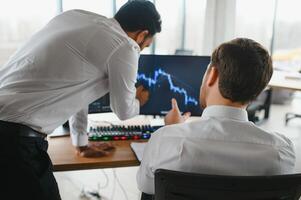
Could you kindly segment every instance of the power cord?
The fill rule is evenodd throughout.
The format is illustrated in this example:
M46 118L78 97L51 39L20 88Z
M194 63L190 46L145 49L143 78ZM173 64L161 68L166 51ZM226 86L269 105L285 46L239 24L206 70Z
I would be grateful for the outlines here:
M126 191L122 185L118 177L115 169L112 169L113 174L114 178L113 192L112 195L111 199L113 199L114 196L116 191L116 182L117 182L119 186L123 193L126 200L129 200L127 195Z
M104 200L100 193L102 189L104 189L108 187L109 185L109 177L107 173L102 169L101 171L103 175L105 178L105 183L102 185L101 186L99 181L97 185L97 190L87 190L84 185L82 186L80 195L80 199L85 200ZM121 183L118 177L115 169L112 169L113 176L114 180L113 183L113 187L111 196L110 200L113 200L116 192L116 186L118 185L122 191L123 194L126 200L129 200L125 189ZM72 184L77 185L68 177L65 178L72 183Z
M113 183L113 187L111 196L110 200L114 200L113 199L115 195L116 189L116 180L114 179ZM113 170L114 170L114 169L113 168Z
M81 192L79 196L81 198L79 199L86 200L101 200L101 197L97 192L93 191L87 191L86 192L85 187L82 183L81 186L82 184L81 188ZM70 177L66 176L65 179L66 180L68 181L77 188L78 188L79 191L80 187L76 184L75 183ZM78 181L76 182L80 183L80 181Z
M106 170L101 169L101 171L103 174L105 178L105 180L106 180L104 185L102 186L101 187L99 182L98 185L98 191L100 191L100 189L104 189L104 188L108 187L109 183L109 178L106 172L104 171Z
M99 191L87 191L83 188L81 192L80 197L82 200L101 200L102 198L98 192Z
M97 184L97 190L86 190L85 187L83 187L80 194L80 198L83 200L102 200L103 198L100 193L101 191L101 189L106 189L104 188L108 187L109 183L109 178L106 172L102 169L101 171L103 174L105 178L105 184L102 186L101 186L99 181Z

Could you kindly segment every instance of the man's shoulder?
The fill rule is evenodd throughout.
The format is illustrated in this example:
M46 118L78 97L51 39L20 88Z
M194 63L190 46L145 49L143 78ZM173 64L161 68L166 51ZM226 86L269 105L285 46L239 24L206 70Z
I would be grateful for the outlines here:
M291 140L282 134L266 130L256 125L251 122L222 122L218 120L211 118L205 119L201 119L186 123L180 124L169 125L163 127L157 131L160 137L194 137L200 139L213 140L217 140L227 142L251 143L261 145L265 145L269 146L273 148L290 147L291 149L292 145Z
M278 147L292 147L293 145L292 141L287 137L283 134L277 132L273 132L270 134L272 134L275 141L275 145Z
M257 133L255 134L260 135L264 138L268 138L271 142L271 146L272 145L276 147L279 147L292 146L292 143L290 139L283 134L281 133L275 132L268 130L265 129L258 126L254 124L252 124L252 132Z
M161 136L162 137L177 137L182 136L180 137L185 137L189 135L189 133L193 132L192 130L198 131L198 130L201 126L202 122L199 120L197 121L178 124L167 125L162 127L155 132L156 134Z

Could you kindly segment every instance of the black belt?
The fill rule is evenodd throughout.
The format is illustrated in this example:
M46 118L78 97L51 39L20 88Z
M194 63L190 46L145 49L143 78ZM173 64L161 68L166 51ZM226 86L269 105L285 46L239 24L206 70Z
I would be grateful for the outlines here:
M41 133L27 126L22 124L16 123L11 122L3 121L0 120L0 132L12 132L12 134L17 134L18 136L25 137L35 137L45 139L47 135L43 133Z

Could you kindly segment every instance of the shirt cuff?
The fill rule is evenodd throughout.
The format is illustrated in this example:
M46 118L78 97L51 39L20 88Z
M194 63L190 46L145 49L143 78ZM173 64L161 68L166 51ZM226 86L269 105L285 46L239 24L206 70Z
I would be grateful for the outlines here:
M70 133L72 142L73 145L78 147L81 146L87 146L88 144L88 137L87 133L85 134L82 133L78 134Z
M136 103L135 104L135 112L134 116L141 114L140 113L140 103L138 99L135 99Z

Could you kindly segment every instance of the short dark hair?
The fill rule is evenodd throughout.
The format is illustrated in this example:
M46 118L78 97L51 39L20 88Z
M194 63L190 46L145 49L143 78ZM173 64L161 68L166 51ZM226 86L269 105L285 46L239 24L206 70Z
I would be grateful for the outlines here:
M211 59L211 66L215 66L217 68L219 75L219 89L223 97L228 99L234 102L247 103L255 99L267 85L270 80L273 73L272 60L267 50L260 44L250 39L244 38L238 38L222 44L213 52Z
M152 36L159 32L161 32L161 18L153 3L149 1L143 0L131 0L133 1L129 1L121 7L114 17L119 23L123 29L124 30L130 32L134 32L140 30L148 30L150 35Z

